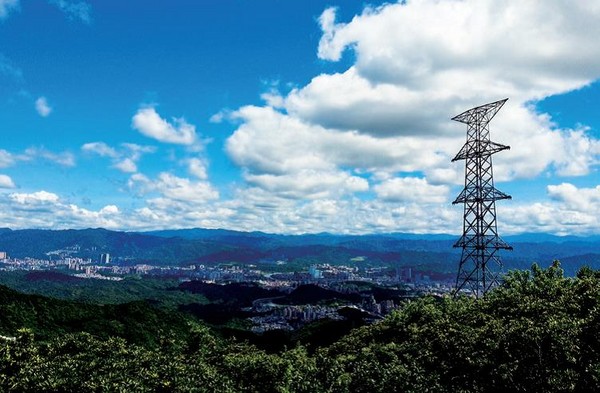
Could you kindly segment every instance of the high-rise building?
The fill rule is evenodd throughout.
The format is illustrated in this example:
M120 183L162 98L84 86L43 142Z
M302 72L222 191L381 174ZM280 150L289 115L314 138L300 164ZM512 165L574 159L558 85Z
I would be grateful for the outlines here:
M100 263L102 263L106 264L110 263L110 254L108 253L104 253L100 255Z

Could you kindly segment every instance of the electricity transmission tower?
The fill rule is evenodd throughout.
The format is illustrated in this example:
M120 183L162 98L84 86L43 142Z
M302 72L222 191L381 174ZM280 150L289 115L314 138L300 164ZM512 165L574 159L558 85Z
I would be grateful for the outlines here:
M502 263L497 252L502 249L511 250L513 249L498 236L495 204L496 200L510 199L510 196L498 190L494 186L492 164L492 155L498 152L509 149L510 147L490 141L489 123L508 99L505 99L470 109L456 116L452 120L467 124L467 136L466 143L452 161L465 160L465 187L452 204L464 203L463 235L453 246L457 248L463 248L457 276L455 290L455 296L462 290L469 290L477 297L484 295L489 289L498 284Z

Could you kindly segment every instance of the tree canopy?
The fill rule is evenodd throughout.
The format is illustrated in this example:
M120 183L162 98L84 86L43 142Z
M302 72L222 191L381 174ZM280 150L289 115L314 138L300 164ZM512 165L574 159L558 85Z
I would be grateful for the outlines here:
M565 277L558 262L546 269L534 265L530 270L508 272L503 284L480 299L465 297L424 297L409 302L380 322L355 329L334 344L310 349L300 345L275 353L268 353L248 343L220 337L210 328L198 323L190 323L188 334L182 336L163 331L154 346L143 345L143 340L78 332L69 332L41 340L29 330L19 330L16 341L0 342L0 388L4 391L74 391L279 392L553 392L580 392L596 390L600 382L600 272L585 268L572 278Z

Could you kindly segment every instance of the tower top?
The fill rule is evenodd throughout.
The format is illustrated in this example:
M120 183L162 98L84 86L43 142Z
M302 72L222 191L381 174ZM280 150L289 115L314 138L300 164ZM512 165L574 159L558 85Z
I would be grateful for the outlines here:
M505 103L509 99L507 98L501 100L479 106L470 109L452 118L451 120L467 124L479 123L482 127L488 124Z

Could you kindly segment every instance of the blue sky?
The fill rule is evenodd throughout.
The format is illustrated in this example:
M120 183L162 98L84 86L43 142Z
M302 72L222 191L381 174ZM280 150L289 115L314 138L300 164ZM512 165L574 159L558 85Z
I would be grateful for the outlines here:
M448 119L471 107L509 96L508 103L491 123L492 139L512 147L494 157L497 186L515 199L497 203L501 233L538 232L587 235L600 233L599 117L595 109L600 95L600 48L595 48L600 10L592 4L523 4L517 1L409 1L404 3L307 1L138 1L0 0L0 226L16 228L67 228L100 227L124 230L202 227L289 233L317 232L352 233L394 232L457 233L461 230L461 208L450 204L460 188L465 164L449 162L464 142L466 129Z

